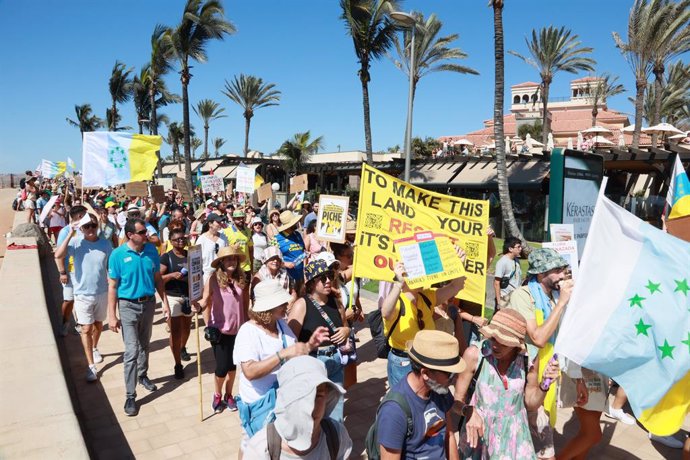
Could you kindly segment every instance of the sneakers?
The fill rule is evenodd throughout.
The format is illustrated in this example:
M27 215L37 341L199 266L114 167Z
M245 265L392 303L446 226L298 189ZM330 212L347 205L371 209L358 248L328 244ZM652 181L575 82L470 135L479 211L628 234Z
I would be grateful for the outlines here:
M191 359L191 355L187 352L186 347L182 347L180 354L181 360L184 361L190 361Z
M69 331L69 322L66 322L62 324L60 329L59 334L61 337L65 337L68 335Z
M143 376L139 378L139 383L147 390L151 392L156 391L157 387L147 376Z
M125 414L129 416L133 416L137 415L138 411L135 401L135 397L130 397L126 399L126 402L124 406L124 410Z
M224 397L224 401L229 411L233 412L238 410L237 404L232 396L233 395L227 395L227 393Z
M174 368L174 374L175 378L179 380L184 378L184 369L182 365L183 364L176 364Z
M221 400L221 395L217 393L215 393L213 398L212 407L214 411L214 413L221 413L225 407L225 403Z
M94 382L98 380L97 371L97 369L95 365L90 365L87 370L86 377L87 382Z
M648 433L649 439L653 441L658 442L670 448L677 449L682 449L684 444L683 442L678 439L673 435L665 436L659 436Z
M625 413L622 408L620 409L616 409L609 406L609 410L604 414L608 417L622 422L627 425L635 425L636 421L634 417L629 414Z
M103 358L97 348L93 348L92 352L94 364L102 363L103 362Z

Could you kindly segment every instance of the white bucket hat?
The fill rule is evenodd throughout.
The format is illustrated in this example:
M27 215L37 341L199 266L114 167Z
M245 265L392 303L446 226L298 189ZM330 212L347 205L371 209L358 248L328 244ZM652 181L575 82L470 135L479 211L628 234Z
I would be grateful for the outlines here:
M274 279L270 279L259 282L255 285L254 292L255 300L251 310L257 313L269 311L289 302L292 298L283 287L279 281Z
M322 251L315 256L315 259L325 261L329 268L333 269L337 269L340 267L340 263L331 252L326 251Z
M328 379L325 365L319 360L310 356L304 355L290 359L277 373L279 387L277 391L276 403L274 411L276 417L275 426L282 439L292 448L302 452L310 447L314 423L312 416L314 408L317 387L323 383L329 384L330 390L328 394L324 416L327 417L332 412L341 396L345 394L344 388Z

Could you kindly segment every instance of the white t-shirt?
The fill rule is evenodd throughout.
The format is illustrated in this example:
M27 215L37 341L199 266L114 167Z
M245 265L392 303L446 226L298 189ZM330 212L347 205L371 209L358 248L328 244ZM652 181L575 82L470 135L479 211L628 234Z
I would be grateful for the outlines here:
M265 426L251 438L250 438L244 451L244 458L264 460L271 459L268 452L267 435L267 430ZM321 460L330 458L326 436L324 431L322 430L319 442L315 448L305 456L296 456L281 450L280 458L286 460ZM339 460L349 459L352 449L352 441L344 425L339 422L335 422L340 440L338 453L336 457Z
M248 321L241 326L236 336L233 354L233 361L238 365L239 375L239 395L244 402L249 404L258 400L276 383L278 366L265 376L254 380L247 379L242 371L240 363L251 361L261 361L274 355L283 348L283 333L287 348L296 342L296 337L284 320L278 320L279 333L277 338L269 335L252 321Z
M217 241L214 241L208 238L206 234L203 234L197 239L196 244L201 245L202 255L202 268L205 283L210 277L214 270L211 264L216 257L217 252L222 248L227 246L227 240L223 234L219 233ZM216 249L216 244L218 245L218 249Z

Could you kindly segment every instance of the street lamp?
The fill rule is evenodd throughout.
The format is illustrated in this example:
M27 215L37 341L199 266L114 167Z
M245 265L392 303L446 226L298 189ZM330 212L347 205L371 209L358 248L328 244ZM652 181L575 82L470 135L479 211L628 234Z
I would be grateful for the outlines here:
M411 30L410 54L409 73L408 111L407 118L405 141L404 149L405 153L405 157L404 180L409 183L410 179L411 153L412 131L412 118L414 74L415 72L415 41L416 21L414 17L410 14L402 12L390 12L390 17L400 25Z

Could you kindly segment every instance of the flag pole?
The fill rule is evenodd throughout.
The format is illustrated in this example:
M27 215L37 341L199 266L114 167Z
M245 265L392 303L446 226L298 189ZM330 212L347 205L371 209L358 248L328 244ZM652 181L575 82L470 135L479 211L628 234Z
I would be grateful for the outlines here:
M197 359L197 370L199 386L199 412L200 422L203 422L203 400L201 364L200 343L199 328L198 313L196 313L194 317L195 327L196 331Z

